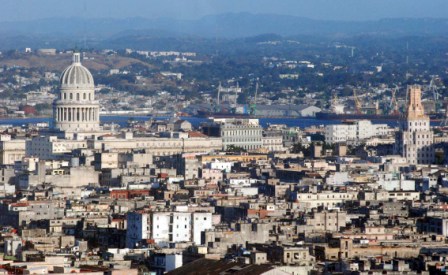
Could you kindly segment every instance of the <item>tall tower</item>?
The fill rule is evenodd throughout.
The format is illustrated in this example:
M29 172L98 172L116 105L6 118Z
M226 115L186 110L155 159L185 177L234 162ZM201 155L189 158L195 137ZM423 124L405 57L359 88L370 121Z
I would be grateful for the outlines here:
M94 93L94 80L91 73L81 63L81 57L80 53L74 53L72 64L64 70L60 78L60 95L53 103L53 117L55 130L72 133L86 133L100 131L99 122L99 102L95 100Z
M429 116L425 115L423 106L421 102L421 87L418 85L413 85L408 87L408 104L405 118L402 122L400 131L398 132L395 147L397 153L406 158L410 164L430 164L434 162L433 133L430 127L430 121Z

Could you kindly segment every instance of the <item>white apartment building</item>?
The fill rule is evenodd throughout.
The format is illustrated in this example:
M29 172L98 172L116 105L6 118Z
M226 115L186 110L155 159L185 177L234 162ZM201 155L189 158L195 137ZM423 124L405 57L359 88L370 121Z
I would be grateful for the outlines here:
M203 244L202 235L205 230L213 228L213 222L212 213L208 212L169 212L133 212L128 214L127 219L127 223L126 246L129 248L134 248L137 243L146 240L151 240L159 246L168 246L169 243L176 242L193 242L197 244Z
M196 213L192 213L192 223L193 241L196 245L200 245L205 244L205 235L204 238L204 242L202 236L202 235L205 230L212 229L213 227L213 222L212 213L206 212L194 212Z
M167 244L171 242L186 242L191 241L191 213L185 212L156 212L152 214L152 238L154 242L160 245Z
M368 120L358 120L356 121L351 121L340 124L327 125L325 128L325 141L330 144L343 142L346 143L352 143L356 144L366 139L376 136L384 136L389 135L393 133L393 129L386 124L372 124L372 122Z

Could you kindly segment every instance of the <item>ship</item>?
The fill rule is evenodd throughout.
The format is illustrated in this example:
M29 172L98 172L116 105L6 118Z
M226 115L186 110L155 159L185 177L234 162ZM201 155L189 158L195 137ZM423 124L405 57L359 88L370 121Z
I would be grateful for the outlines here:
M316 119L321 120L364 120L362 119L375 121L376 120L400 120L401 116L402 115L396 114L384 114L386 115L380 114L348 114L344 113L342 114L338 114L330 112L320 112L316 113Z
M211 102L211 106L196 111L196 117L211 118L209 117L218 118L254 118L256 111L256 99L258 91L258 82L256 85L255 98L247 105L243 105L237 103L238 94L242 94L242 90L237 82L237 87L233 86L225 88L219 82L216 101ZM227 101L227 105L222 103L223 97ZM223 93L225 95L221 98Z
M397 121L403 119L403 115L399 114L339 114L328 112L317 112L315 118L318 120L337 120L341 121L348 120L361 120L382 121ZM444 118L443 114L430 114L429 116L431 122L441 122Z
M211 118L209 117L218 118L252 118L253 116L247 113L235 113L223 111L219 112L215 112L208 110L198 110L196 115L197 117L206 118Z

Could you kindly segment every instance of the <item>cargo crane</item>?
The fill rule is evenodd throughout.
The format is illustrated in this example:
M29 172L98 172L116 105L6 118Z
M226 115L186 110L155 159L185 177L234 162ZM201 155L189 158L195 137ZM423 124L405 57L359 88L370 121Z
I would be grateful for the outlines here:
M336 107L338 103L338 99L339 100L336 92L334 91L332 95L331 104L331 106L330 106L333 112L336 113Z
M391 115L396 115L398 116L400 114L398 104L398 102L396 98L396 95L399 90L399 88L396 84L395 87L396 88L391 89L392 96L390 104Z
M255 94L253 102L250 103L249 110L249 114L252 115L256 115L257 99L258 90L259 86L259 84L257 81L256 86Z
M235 90L235 95L234 104L233 102L230 106L232 115L233 114L237 113L236 112L237 106L238 93L239 89L239 82L237 82L237 86Z
M437 114L440 109L440 103L439 98L440 100L440 94L438 91L437 87L435 83L436 78L437 78L436 76L432 76L429 86L429 90L432 94L435 105L435 114L436 112Z
M221 110L220 99L220 95L222 88L221 82L219 82L217 97L216 101L214 102L212 102L212 106L213 112L220 112Z
M356 89L353 89L353 98L354 98L356 114L361 114L362 112L362 106L357 94Z

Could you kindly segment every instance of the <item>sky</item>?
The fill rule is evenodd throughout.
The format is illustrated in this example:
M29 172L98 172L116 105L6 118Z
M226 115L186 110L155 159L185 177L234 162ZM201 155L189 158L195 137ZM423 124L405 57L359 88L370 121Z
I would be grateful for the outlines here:
M448 18L448 0L0 0L0 21L25 21L44 18L65 17L112 18L126 18L135 17L158 18L164 17L180 19L197 19L204 16L232 12L269 13L285 15L291 15L316 19L354 21L375 20L385 18Z

